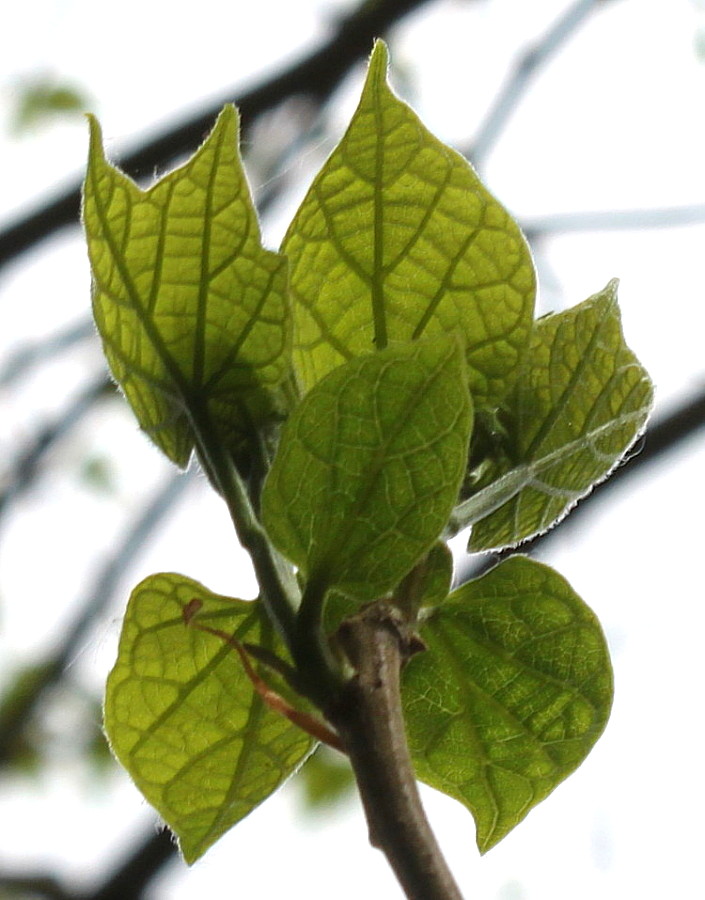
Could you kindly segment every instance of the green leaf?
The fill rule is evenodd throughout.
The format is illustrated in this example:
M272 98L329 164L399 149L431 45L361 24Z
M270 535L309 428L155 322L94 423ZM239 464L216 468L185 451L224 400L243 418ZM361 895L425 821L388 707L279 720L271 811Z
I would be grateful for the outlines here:
M238 118L234 107L226 106L206 142L187 163L144 191L105 161L99 124L91 118L91 144L83 213L94 280L94 314L111 370L123 389L143 429L174 463L185 467L195 442L194 429L214 429L220 440L235 449L253 424L274 414L282 402L277 390L290 371L290 320L286 290L286 262L282 256L262 249L258 224L238 152Z
M648 375L624 341L617 299L617 281L613 281L602 291L572 309L536 321L525 373L517 384L514 406L510 409L507 444L496 458L504 460L504 469L492 483L459 506L453 518L454 529L475 521L468 548L474 551L513 545L553 526L598 482L606 478L643 430L651 407L653 391Z
M459 331L465 339L471 391L477 406L495 403L512 385L520 357L530 335L535 287L533 265L528 247L515 222L486 190L467 161L428 132L413 111L393 94L386 81L387 49L380 40L376 43L360 104L343 138L316 178L290 226L282 247L290 261L295 333L294 362L306 390L344 361L397 341L411 341L423 335Z
M178 836L182 853L189 864L196 860L221 836L275 790L307 756L314 743L308 735L266 707L252 685L235 650L219 638L184 624L183 607L195 598L204 603L196 621L234 635L238 640L262 644L281 653L261 612L260 604L214 595L197 582L180 575L168 573L151 576L136 587L130 599L123 626L117 661L108 679L105 707L105 728L114 752L146 798Z
M410 621L414 621L419 609L425 606L433 606L444 601L448 595L453 575L453 560L451 552L445 543L437 541L426 556L413 568L407 577L402 580L395 593L395 601ZM334 635L344 619L355 614L359 609L359 602L338 591L330 591L326 599L323 622L324 634Z
M422 576L418 585L417 601L418 607L437 605L445 600L449 593L453 575L453 555L445 543L439 541L432 548L424 564Z
M582 762L606 725L612 698L612 674L606 643L596 617L558 573L525 557L514 556L483 577L463 585L429 615L420 632L428 650L412 658L403 672L403 698L410 748L419 779L461 801L473 814L477 827L477 842L481 853L491 848Z
M360 600L370 600L388 593L432 545L446 523L455 502L466 461L472 414L461 344L450 337L404 345L355 359L330 373L307 394L284 427L278 451L263 490L262 518L273 542L319 589L336 588Z
M329 816L334 805L340 806L343 801L349 800L355 789L355 781L352 769L347 757L321 743L294 780L302 803L302 812L314 817Z

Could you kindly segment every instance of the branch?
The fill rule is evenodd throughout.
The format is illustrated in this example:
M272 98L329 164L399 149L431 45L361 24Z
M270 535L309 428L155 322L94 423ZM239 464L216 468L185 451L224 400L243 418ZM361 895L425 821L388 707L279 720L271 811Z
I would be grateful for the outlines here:
M107 606L127 568L134 560L137 553L143 549L149 538L191 481L191 477L179 474L170 476L136 520L131 524L114 554L107 562L87 591L74 622L66 631L61 642L44 664L36 663L42 670L42 677L35 682L33 691L24 697L22 701L15 704L0 724L0 767L12 758L17 739L24 727L48 689L59 681L67 665L72 661L95 618Z
M149 835L138 842L133 850L106 880L93 891L82 896L77 900L142 900L151 881L157 872L166 864L177 859L177 847L170 832L166 829Z
M557 19L541 39L521 55L512 70L508 75L493 104L479 128L471 149L466 155L478 169L482 168L491 150L496 144L507 123L539 72L563 47L603 0L577 0Z
M4 888L23 897L27 895L44 897L48 900L142 900L149 883L157 872L168 862L176 859L177 848L169 830L161 830L157 833L153 831L141 839L127 856L101 884L91 891L83 893L65 886L52 875L28 874L0 874L0 893Z
M535 241L549 234L589 231L628 230L696 225L705 223L705 204L626 210L610 210L566 213L541 216L521 221L522 230L530 241Z
M36 365L48 361L78 343L95 335L95 327L91 319L85 318L73 324L63 328L48 337L22 347L12 353L0 371L0 388L6 388L33 369Z
M459 890L442 855L422 807L407 743L400 696L400 671L404 661L421 648L420 642L408 633L398 611L382 601L365 607L360 613L344 622L337 636L356 672L325 712L342 737L354 770L367 819L371 844L384 852L409 900L462 900Z
M348 16L342 19L333 35L313 53L274 75L258 86L233 100L241 112L244 133L256 118L291 96L305 95L320 103L327 99L354 64L369 54L374 38L384 34L390 27L413 10L430 0L365 0ZM180 156L191 153L202 141L224 103L232 101L235 92L231 90L206 107L203 112L179 125L160 134L123 158L121 168L130 176L166 166ZM50 202L16 222L0 234L0 267L65 226L78 223L80 204L80 181L76 181L70 188Z
M74 398L57 419L41 428L32 443L20 452L12 469L6 477L8 486L0 493L0 523L10 503L30 487L38 476L43 459L56 443L68 435L73 428L92 408L98 399L111 387L111 383L102 376L92 382Z
M53 876L31 874L25 875L17 874L13 875L0 873L0 894L4 895L5 890L9 892L11 896L26 897L42 897L48 900L76 900L75 895L66 891Z

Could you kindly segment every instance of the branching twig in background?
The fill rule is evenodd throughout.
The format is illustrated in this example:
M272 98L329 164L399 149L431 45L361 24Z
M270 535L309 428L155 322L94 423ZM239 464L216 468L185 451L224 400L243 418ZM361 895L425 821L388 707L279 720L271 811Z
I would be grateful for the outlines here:
M151 829L149 834L142 837L135 846L106 879L92 890L83 892L72 889L49 875L0 873L0 894L5 888L20 897L41 897L47 900L142 900L150 882L158 871L170 860L176 859L176 846L168 830L155 831Z
M169 477L165 485L158 490L149 504L145 506L136 519L128 528L116 551L103 567L88 590L74 621L66 630L59 644L44 664L38 663L42 670L42 677L35 682L32 692L27 694L20 703L16 703L0 725L0 767L12 758L13 750L19 735L48 688L55 685L80 648L81 643L98 615L104 610L112 598L117 587L137 555L146 545L150 537L184 492L191 481L191 476L177 474Z
M532 81L538 73L549 61L568 41L587 18L600 4L601 0L576 0L557 20L537 43L522 54L513 69L508 75L493 104L479 128L472 146L466 155L473 163L476 168L481 169L513 113L521 102Z
M705 203L693 205L623 210L609 210L563 213L542 216L526 219L521 222L522 229L530 241L538 240L544 237L586 231L597 231L655 229L705 224Z
M134 848L116 867L106 880L92 891L80 896L75 900L142 900L153 878L169 861L177 859L177 848L169 830L162 830L156 833L152 832L136 842Z
M10 355L0 371L0 388L8 388L39 364L49 361L61 353L72 348L78 343L95 335L95 327L91 319L87 317L80 321L62 329L51 335L19 349Z
M121 167L127 174L134 175L167 165L181 155L194 150L201 142L225 102L234 101L239 108L244 130L259 116L292 96L305 95L321 103L329 96L354 64L368 55L375 37L383 35L400 19L430 0L366 0L348 16L342 19L332 36L318 50L238 97L235 91L228 91L198 115L152 139L121 159ZM78 182L51 202L23 218L0 233L0 267L61 228L79 222L80 184Z
M18 874L13 875L0 872L0 894L4 895L5 891L9 892L9 896L21 898L29 897L34 898L45 898L45 900L77 900L74 894L65 890L52 876L44 876L33 874L24 875Z
M14 465L6 476L7 486L0 493L0 525L10 502L26 491L34 482L40 472L41 464L47 454L58 442L69 434L76 425L93 407L99 398L111 389L111 383L104 375L92 382L76 396L58 418L41 429L29 446L24 447L20 452Z

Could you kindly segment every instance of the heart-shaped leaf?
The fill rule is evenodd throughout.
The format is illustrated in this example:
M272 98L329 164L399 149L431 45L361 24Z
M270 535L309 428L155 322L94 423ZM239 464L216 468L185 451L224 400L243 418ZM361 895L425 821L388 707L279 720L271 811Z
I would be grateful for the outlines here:
M177 835L183 856L190 864L203 854L214 842L268 796L294 771L315 745L309 735L269 709L255 691L235 650L218 637L186 625L183 610L194 598L202 603L198 621L234 636L237 640L260 644L282 653L262 615L260 604L215 595L190 578L168 573L150 576L133 590L124 621L117 661L108 679L105 707L105 727L112 749L139 789Z
M533 264L526 242L509 214L486 190L467 161L429 133L412 110L392 93L386 81L387 53L384 43L376 42L360 104L343 138L319 173L290 226L282 247L290 262L295 334L294 363L306 389L344 361L397 341L410 341L424 335L458 331L465 337L471 391L476 405L493 404L509 390L531 329L535 288Z
M336 588L360 600L370 600L389 592L430 548L446 524L456 499L466 460L472 414L461 344L450 337L403 345L352 360L329 374L305 396L283 429L278 452L263 490L262 517L272 541L319 589Z
M556 571L518 555L507 560L481 578L457 588L444 603L430 611L420 633L428 649L409 660L403 674L403 698L410 748L419 779L463 802L476 820L478 845L482 853L492 847L582 762L606 725L612 698L612 675L607 646L596 617Z

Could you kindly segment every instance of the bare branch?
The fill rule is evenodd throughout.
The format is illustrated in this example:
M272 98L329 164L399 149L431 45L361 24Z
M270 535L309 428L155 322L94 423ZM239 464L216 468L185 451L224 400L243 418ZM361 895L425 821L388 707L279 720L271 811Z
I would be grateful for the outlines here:
M705 223L705 204L693 204L695 205L625 210L612 210L576 212L548 215L522 220L521 226L528 239L534 241L549 235L589 231L630 230L698 225Z
M113 555L105 564L89 588L72 625L65 631L61 642L44 664L36 663L42 670L42 677L35 682L33 691L14 704L0 725L0 767L12 758L18 737L48 689L58 682L62 676L65 668L72 660L95 619L109 603L119 582L136 556L146 545L150 537L183 493L192 479L188 475L171 475L127 530Z
M170 832L165 829L156 833L152 832L136 842L135 847L107 878L104 882L93 891L81 896L76 900L142 900L152 879L169 861L175 861L177 857L177 846Z
M291 96L304 95L319 103L327 99L353 65L368 56L374 38L387 32L389 28L413 10L430 0L365 0L348 16L341 19L333 35L313 53L274 75L255 88L238 96L236 90L229 90L194 117L150 140L122 159L121 168L132 176L167 165L180 156L191 152L199 145L225 102L235 102L241 113L244 131L259 116ZM78 223L80 203L80 180L53 200L13 224L0 234L0 267L65 226Z
M27 874L5 874L0 872L0 895L9 890L13 896L24 897L31 896L32 898L41 897L47 900L76 900L75 895L66 891L54 877L49 875Z
M353 766L368 822L370 843L384 852L409 900L462 900L460 892L446 863L423 810L407 743L400 694L400 672L406 657L422 648L404 623L398 610L382 601L366 607L343 623L337 636L356 672L325 712L340 734Z
M484 164L487 157L496 144L511 116L518 106L540 70L559 52L587 19L604 0L577 0L557 19L541 39L521 55L513 69L509 73L493 104L479 128L472 147L466 155L479 170Z
M90 319L86 318L63 328L44 339L20 348L11 355L0 371L0 388L7 388L40 363L48 361L63 352L74 347L78 343L91 337L95 334L95 327Z
M76 425L93 407L100 397L104 395L112 384L102 375L99 379L93 381L76 396L57 419L41 428L31 444L21 449L14 464L6 478L7 486L0 494L0 524L11 502L27 490L33 484L41 470L41 464L48 453L58 442L69 434Z

